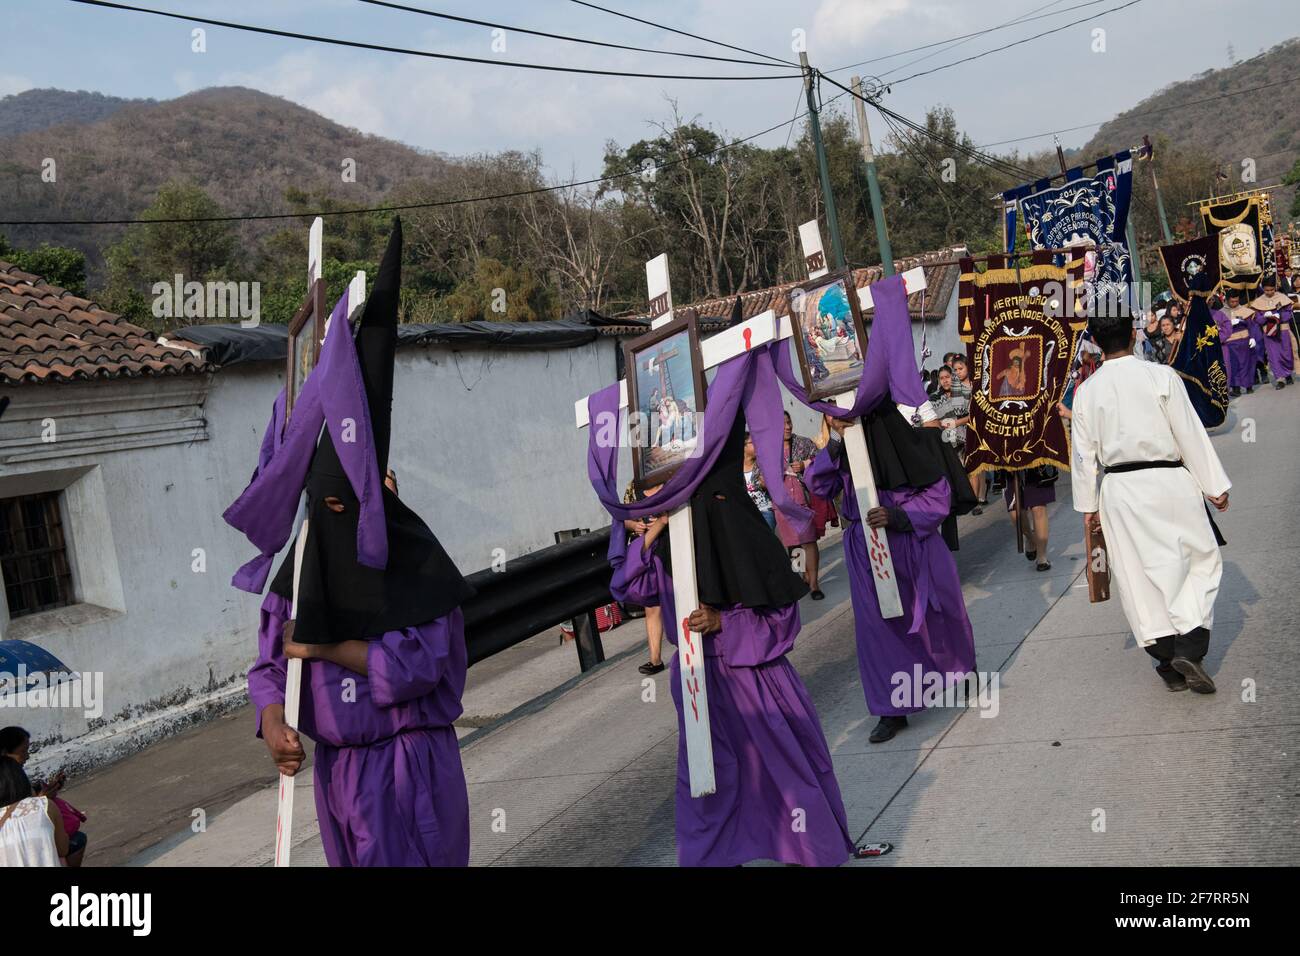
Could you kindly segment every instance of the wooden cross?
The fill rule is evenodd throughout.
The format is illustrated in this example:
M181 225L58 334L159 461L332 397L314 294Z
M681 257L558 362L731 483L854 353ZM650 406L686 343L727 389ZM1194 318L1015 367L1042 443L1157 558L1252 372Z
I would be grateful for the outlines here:
M674 601L678 614L679 648L689 774L692 798L716 792L702 652L699 636L690 632L686 620L698 605L690 508L682 505L669 516L669 541L674 571ZM701 341L700 349L705 369L715 367L746 351L792 337L794 324L789 314L778 318L771 309ZM880 504L860 422L845 430L844 439L862 517ZM871 528L871 540L880 544L870 550L882 615L889 619L903 614L886 536ZM666 253L646 265L653 328L672 320L672 304ZM813 278L826 272L817 221L800 226L806 259L823 264ZM916 268L904 274L905 289L915 292L927 287L923 269ZM588 397L575 402L575 421L578 428L589 427ZM863 310L874 307L869 287L857 291ZM620 381L619 408L628 407L626 379ZM836 405L852 405L853 392L836 398Z
M867 538L867 547L882 617L886 619L901 617L903 613L892 557L884 530L867 526L867 516L870 510L879 507L879 499L861 422L857 419L844 430L843 438L861 518ZM814 220L800 225L800 235L806 263L810 266L809 278L816 279L827 273L818 222ZM924 270L917 268L903 275L905 291L918 291L925 288ZM849 391L834 397L834 404L843 407L852 407L856 393ZM868 287L858 290L859 301L863 310L872 309L873 301ZM782 317L781 339L793 333L793 325L788 331Z
M274 866L289 867L293 824L293 803L296 777L280 774ZM286 660L286 677L284 712L286 724L296 731L299 723L302 662L298 657ZM321 275L323 252L323 219L316 217L309 231L308 296L310 297ZM298 605L301 567L309 529L308 519L303 517L295 545L291 620L296 620ZM356 315L365 300L366 273L359 270L349 284L348 303L350 314ZM289 374L286 379L286 426L297 388L306 383L296 383L294 375ZM328 316L321 324L320 341L316 343L317 352L323 344L330 320Z
M685 733L691 796L702 797L716 792L708 707L708 693L701 636L690 631L687 621L691 612L700 606L696 578L692 517L689 505L681 505L669 513L668 534L673 567L674 599L678 620L669 625L677 628ZM744 352L775 340L777 324L774 311L769 311L702 341L700 349L705 369L714 367ZM666 253L646 263L649 297L655 317L651 327L656 328L673 320L673 313ZM575 402L575 419L578 428L590 425L587 397ZM620 408L627 408L626 380L620 382Z

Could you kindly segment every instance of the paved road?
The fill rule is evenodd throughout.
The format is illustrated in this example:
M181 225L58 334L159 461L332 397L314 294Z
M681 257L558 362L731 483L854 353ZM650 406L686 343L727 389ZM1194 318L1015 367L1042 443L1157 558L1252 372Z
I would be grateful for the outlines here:
M1235 484L1231 510L1220 523L1229 542L1209 664L1221 691L1212 697L1167 693L1127 631L1117 599L1093 607L1086 598L1079 522L1069 503L1068 476L1059 485L1050 553L1054 569L1041 574L1014 550L1011 526L1000 508L963 520L959 566L976 636L979 669L999 673L998 714L984 718L977 709L929 710L890 743L874 746L858 678L847 584L838 540L827 545L824 603L804 602L804 629L792 658L820 711L855 837L896 844L892 857L849 865L968 864L1300 864L1300 779L1296 758L1300 711L1296 600L1300 487L1300 390L1258 392L1234 402L1233 418L1213 439ZM610 662L462 737L472 816L472 862L477 865L672 865L676 724L665 672L655 682L654 700L644 700L639 624L620 629ZM180 833L135 859L139 864L264 863L269 859L275 790L263 789L210 817L207 833ZM303 786L295 864L323 863L307 787ZM532 657L528 667L572 668L571 648ZM519 696L527 678L518 673L506 698ZM1256 441L1243 441L1243 419L1252 419Z

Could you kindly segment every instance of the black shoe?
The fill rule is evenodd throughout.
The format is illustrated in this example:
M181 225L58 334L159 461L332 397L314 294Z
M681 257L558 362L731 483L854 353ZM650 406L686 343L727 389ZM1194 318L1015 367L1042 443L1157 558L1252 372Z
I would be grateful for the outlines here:
M1230 388L1230 395L1233 397L1238 397L1242 394L1242 390L1238 387Z
M1178 657L1175 657L1170 663L1173 668L1185 678L1188 688L1194 692L1204 694L1211 694L1216 692L1215 684L1200 662Z
M1274 390L1280 390L1285 388L1285 382L1281 380L1275 380L1274 385Z
M980 505L976 505L971 512L972 515L982 515L984 508Z
M810 593L810 598L815 601L819 601L825 598L824 592L820 589L813 589Z
M1286 385L1294 385L1294 375L1288 375L1285 379Z
M1248 394L1253 394L1254 387L1250 386L1245 389L1245 393Z
M907 726L907 716L883 716L869 736L869 742L874 744L888 741L894 737L898 731Z
M1045 572L1051 570L1052 565L1051 565L1050 561L1045 559L1046 560L1041 561L1036 564L1036 571L1041 572Z
M661 662L648 661L639 666L638 670L641 674L648 675L653 675L661 672L665 669L665 665Z
M1032 562L1037 558L1037 549L1033 550L1026 550L1024 553L1026 559Z
M1168 663L1156 666L1156 672L1164 682L1168 691L1175 692L1188 690L1188 684L1185 678Z

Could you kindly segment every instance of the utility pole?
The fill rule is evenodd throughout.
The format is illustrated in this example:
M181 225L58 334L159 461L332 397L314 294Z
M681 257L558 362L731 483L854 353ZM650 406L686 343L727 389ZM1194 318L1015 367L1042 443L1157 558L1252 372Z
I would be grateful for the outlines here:
M883 275L887 277L895 273L892 248L888 235L887 223L877 173L865 106L862 96L861 77L853 76L851 83L871 204L880 254Z
M836 269L842 269L845 265L845 258L836 209L830 179L828 163L822 139L815 91L813 85L813 71L809 64L806 52L800 52L800 60L804 75L804 83L814 147L816 153L826 209L826 217L831 239L833 255Z
M1140 156L1145 154L1145 160L1150 170L1160 223L1165 244L1171 244L1173 239L1154 166L1154 149L1148 135L1144 135L1142 147L1136 151Z

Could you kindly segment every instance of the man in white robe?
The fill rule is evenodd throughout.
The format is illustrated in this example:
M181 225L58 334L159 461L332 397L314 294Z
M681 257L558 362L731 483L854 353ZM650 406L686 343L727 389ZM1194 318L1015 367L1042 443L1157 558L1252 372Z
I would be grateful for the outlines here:
M1104 363L1076 392L1073 403L1072 438L1074 449L1073 502L1091 528L1099 521L1106 542L1110 574L1137 642L1157 661L1156 669L1169 689L1213 693L1216 687L1201 663L1207 651L1223 563L1203 497L1225 512L1230 482L1176 372L1170 367L1142 361L1132 355L1134 330L1128 317L1098 317L1091 322L1094 338L1105 353Z

